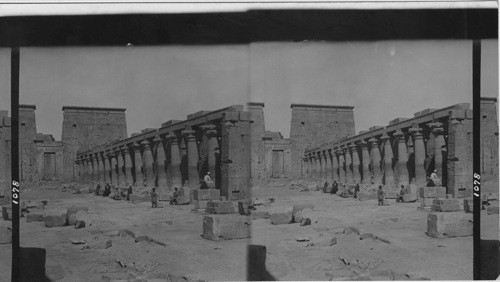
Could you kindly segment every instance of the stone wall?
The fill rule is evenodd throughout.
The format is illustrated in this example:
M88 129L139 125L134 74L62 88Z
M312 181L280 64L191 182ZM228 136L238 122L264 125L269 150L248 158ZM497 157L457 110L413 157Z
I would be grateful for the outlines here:
M341 139L355 134L354 115L352 106L328 106L291 104L292 114L290 136L292 149L291 162L291 178L299 178L304 170L303 158L305 150L311 149L327 142L334 142Z
M69 180L76 179L75 170L75 158L77 151L120 139L127 139L127 130L125 113L125 109L109 108L83 107L70 107L66 106L62 108L63 112L63 116L62 141L65 145L64 152L64 167L63 180Z
M498 128L497 105L497 98L487 98L483 97L481 100L481 130L480 128L481 136L481 173L484 180L497 180L499 168L498 167L499 162L498 157Z
M252 183L257 183L261 180L265 178L265 164L264 143L263 139L265 135L265 125L263 107L264 109L264 103L248 103L247 107L251 117L250 127L251 131L251 179Z
M20 181L32 182L38 180L36 168L36 148L34 142L37 136L35 111L36 107L33 105L19 105L19 156L20 164L19 168L20 177Z
M10 198L11 166L11 119L8 115L8 111L0 111L0 196L4 196Z

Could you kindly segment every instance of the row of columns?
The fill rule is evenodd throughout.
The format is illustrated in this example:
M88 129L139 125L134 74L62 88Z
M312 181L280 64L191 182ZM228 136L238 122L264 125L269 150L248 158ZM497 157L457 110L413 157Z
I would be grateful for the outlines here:
M181 165L183 154L180 148L179 139L185 138L187 153L187 179L189 187L197 187L200 183L200 176L198 170L199 159L198 144L194 130L185 130L181 132L181 137L171 133L163 135L151 140L144 140L139 143L133 143L99 152L84 155L76 161L80 170L81 180L94 183L109 183L120 186L140 186L169 188L182 186L182 178ZM207 139L208 152L207 156L208 170L215 176L216 154L219 154L218 133L215 125L205 125L200 127Z
M343 145L329 149L309 153L304 159L307 167L308 178L330 182L335 181L342 183L380 184L393 185L408 185L410 181L409 165L414 167L414 183L419 186L425 185L427 180L425 164L426 155L433 155L438 174L443 173L443 156L442 152L446 150L446 143L444 137L444 131L442 123L437 122L428 124L432 135L427 142L432 142L433 153L427 154L421 128L415 127L409 128L408 132L413 138L409 137L408 144L403 131L397 130L392 136L394 141L391 145L391 138L386 133L379 138L372 137L368 140ZM414 163L409 164L409 150L414 153ZM393 165L394 155L392 146L397 153L397 162ZM395 180L395 171L398 176L397 184Z

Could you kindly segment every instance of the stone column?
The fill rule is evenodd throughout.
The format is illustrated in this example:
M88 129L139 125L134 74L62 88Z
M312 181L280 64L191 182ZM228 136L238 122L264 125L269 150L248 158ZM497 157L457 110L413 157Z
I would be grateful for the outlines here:
M83 157L82 155L81 159L81 163L82 169L81 173L82 177L82 182L86 182L87 180L88 169L87 166L87 162L84 155Z
M215 179L216 171L216 154L215 156L216 151L219 147L217 137L218 136L215 125L209 125L202 128L205 130L204 133L206 135L208 143L208 150L207 155L208 169L210 172L212 178Z
M166 193L168 188L169 188L168 183L168 178L166 169L166 165L167 153L165 150L164 146L163 141L162 139L155 139L156 148L157 156L157 170L156 170L158 186L160 191L164 193Z
M313 180L315 177L315 173L316 167L314 155L311 153L309 153L310 170L309 180Z
M155 185L155 176L153 171L154 159L152 153L152 149L148 141L144 141L140 143L143 147L144 161L144 169L146 181L146 186L149 187L154 187Z
M333 149L332 149L331 153L332 157L332 182L335 181L339 182L339 164L337 154L337 150Z
M123 149L119 148L115 148L115 155L117 159L117 180L118 186L122 187L125 185L124 168L124 162L123 157L121 151Z
M89 155L87 159L88 167L88 173L89 177L88 178L88 182L92 184L94 183L94 171L92 159L91 155Z
M339 157L339 172L340 182L344 184L347 183L346 164L345 157L345 153L343 148L339 148L338 152L337 150Z
M172 135L173 136L168 136L167 139L169 141L170 147L170 155L171 159L170 161L171 173L172 187L176 187L181 188L182 186L182 178L180 169L181 159L180 150L178 140L176 136Z
M342 150L344 151L345 159L345 174L346 178L345 180L347 184L352 184L354 180L353 179L353 173L351 168L352 162L352 160L349 148L347 147L343 147Z
M110 169L110 165L108 159L107 154L104 150L102 153L101 151L101 159L103 164L104 174L103 179L103 183L104 185L108 183L110 183L110 175L109 177Z
M326 150L325 150L326 168L326 180L330 185L333 181L333 177L332 164L332 159L331 154L329 149L328 149Z
M197 166L199 158L197 144L196 140L195 131L191 130L185 130L181 133L186 137L187 146L188 164L188 184L190 188L195 188L199 186L200 182L198 170Z
M141 148L140 144L135 143L134 146L134 186L137 187L141 187L143 186L144 176L142 172L143 170L143 164L141 152Z
M321 157L320 152L315 152L316 162L316 174L315 181L321 181L322 174L321 163Z
M114 152L109 154L110 160L110 164L111 164L110 168L111 174L111 183L114 185L118 185L117 165L117 161L115 153Z
M362 140L359 144L361 148L362 162L362 184L370 184L371 182L371 175L369 167L370 165L370 158L368 150L368 143Z
M379 148L378 141L376 138L371 138L369 141L371 145L371 156L373 164L373 168L374 184L378 185L383 184L383 165L381 159L381 153Z
M132 173L133 169L132 160L130 154L130 148L126 147L125 147L123 148L122 149L122 153L124 156L124 184L128 189L128 187L133 185L133 178Z
M405 187L410 184L409 183L409 175L407 167L408 158L408 154L405 137L403 133L399 130L394 133L394 135L398 143L398 159L397 163L398 179L398 187L401 185L405 185Z
M323 151L319 151L318 153L319 163L320 165L319 170L320 168L319 181L323 184L325 180L326 165L325 164L325 157L323 153Z
M386 135L382 135L381 139L384 145L384 173L385 183L383 184L390 186L395 186L394 172L393 171L392 166L393 154L392 147L390 141L390 137Z
M447 186L444 182L443 172L447 169L443 164L445 163L443 159L443 152L442 154L443 149L446 150L446 145L444 137L444 131L442 123L434 123L428 125L432 127L432 133L434 137L434 169L437 170L437 174L443 183L442 182L442 186Z
M350 144L349 146L350 150L352 153L352 163L353 179L353 183L359 183L361 182L360 167L360 162L359 155L357 150L357 146L354 144Z
M92 156L94 167L94 183L100 183L101 176L100 161L99 163L98 153L93 153Z
M422 133L422 129L418 128L411 128L409 131L413 136L415 163L415 184L419 187L426 185L426 173L424 164L426 156L424 143Z

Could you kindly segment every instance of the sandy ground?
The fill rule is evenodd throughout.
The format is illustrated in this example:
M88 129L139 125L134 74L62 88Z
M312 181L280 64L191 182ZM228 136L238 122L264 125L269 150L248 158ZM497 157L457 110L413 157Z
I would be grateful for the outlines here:
M281 280L361 280L365 279L380 280L436 279L455 280L472 279L473 271L473 236L466 237L439 239L428 237L425 233L427 229L427 212L416 209L421 203L395 203L395 200L389 200L390 206L378 206L376 200L361 201L342 198L336 195L325 194L318 191L301 192L296 189L290 189L290 185L270 185L255 187L252 193L253 197L267 198L271 197L276 200L271 206L291 206L295 204L313 204L317 222L309 226L302 226L298 224L272 225L269 219L258 219L253 222L252 244L267 245L267 269L274 277ZM359 234L343 234L344 227L356 227L362 233L372 233L391 242L387 243L377 240L368 239L360 240ZM312 242L319 242L336 237L337 244L330 246L307 246L309 242L298 242L296 237L310 237ZM495 229L490 225L490 237L498 236L498 215ZM269 206L259 206L258 210L269 210ZM347 259L353 263L346 265L340 258ZM487 219L489 223L496 219L491 214Z
M92 225L78 230L71 226L50 228L45 227L43 222L26 222L25 218L21 218L21 247L43 247L47 250L46 267L47 276L53 281L107 281L115 279L127 279L141 281L149 279L166 279L170 275L194 281L198 279L235 281L246 279L246 245L250 243L267 246L267 271L278 280L403 280L413 279L452 280L472 279L472 236L459 238L437 239L426 236L427 212L418 210L419 203L397 203L389 199L390 206L378 206L376 200L360 201L322 193L318 191L301 192L285 183L253 187L252 196L262 201L270 197L276 199L272 206L292 206L296 204L313 204L315 219L311 226L302 226L298 224L272 225L268 219L257 219L252 222L252 240L207 241L201 237L203 212L193 211L193 205L171 206L164 202L162 208L152 209L149 203L134 204L124 201L118 201L89 194L74 194L70 191L62 192L60 186L46 186L23 191L23 200L47 200L49 209L87 206L92 219ZM499 241L498 215L487 215L485 210L481 215L481 239ZM0 245L0 281L10 281L11 245ZM360 240L359 234L344 234L344 227L356 227L361 234L372 233L390 243L369 239ZM112 240L112 246L106 249L98 248L82 249L83 245L72 244L71 240L85 240L88 246ZM123 234L125 230L134 234L147 236L156 242L136 242L132 236L118 236L118 230ZM484 191L498 192L498 183L491 183L484 186ZM320 242L328 241L336 237L337 243L331 246L320 246ZM297 237L309 237L310 242L297 242ZM271 206L257 206L257 210L268 211ZM309 246L312 241L317 245Z
M31 190L23 194L23 200L48 200L47 208L66 208L72 206L85 206L89 208L89 214L92 218L92 226L79 229L70 226L49 228L45 227L43 222L26 222L25 218L21 218L21 247L43 247L47 250L46 265L46 275L53 281L104 281L116 279L167 279L169 274L178 277L186 277L189 281L204 280L224 280L229 281L246 280L246 248L248 240L209 241L201 237L203 213L193 211L193 205L171 206L166 202L161 202L162 208L152 209L148 202L135 204L125 201L118 201L91 194L74 194L44 187L44 190ZM70 240L85 240L90 245L101 243L112 240L112 247L105 249L93 248L81 250L84 245L71 244ZM115 229L132 231L136 237L144 235L154 240L154 242L136 242L132 236L117 236ZM7 250L8 246L2 246L2 253ZM127 266L122 268L119 262Z

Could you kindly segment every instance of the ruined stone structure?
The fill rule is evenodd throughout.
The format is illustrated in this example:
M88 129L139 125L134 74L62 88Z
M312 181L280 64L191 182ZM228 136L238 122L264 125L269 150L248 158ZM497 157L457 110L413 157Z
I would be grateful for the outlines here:
M252 133L252 180L255 182L272 178L288 178L290 179L299 178L305 169L302 157L305 150L313 148L326 141L338 140L342 138L354 135L355 130L354 123L353 106L344 106L295 104L291 104L292 112L290 138L286 139L278 132L266 131L264 122L263 103L249 103L248 107L252 117L251 125Z
M63 180L71 180L76 179L77 173L75 162L77 151L119 139L123 139L127 138L127 130L125 113L125 109L114 108L80 107L66 106L62 108L63 112L62 142L64 143L63 176Z
M199 187L201 178L209 171L215 180L216 189L220 189L220 195L230 200L234 200L248 197L250 173L250 113L243 110L243 106L231 106L215 111L201 111L187 116L187 120L182 121L172 120L163 123L161 128L155 129L145 129L140 133L132 134L132 137L119 139L79 151L75 160L77 180L83 181L94 184L99 183L110 183L124 187L129 185L153 187L158 187L160 196L164 198L170 188L185 186L194 189Z
M292 149L291 164L291 174L293 178L298 178L304 171L303 157L306 150L314 148L326 142L336 141L343 138L355 135L354 115L352 106L340 106L292 104L292 116L290 132L290 137Z
M8 111L1 110L0 113L0 196L6 196L10 195L11 169L11 119L8 115Z
M398 118L391 121L388 126L383 127L377 126L357 135L345 138L339 141L327 142L313 149L306 150L302 160L307 166L301 176L308 179L332 182L334 180L342 183L353 184L357 182L364 184L383 184L390 188L413 184L417 186L425 186L428 177L433 170L437 169L443 185L447 187L447 193L459 197L464 196L467 189L472 189L472 111L469 104L459 104L441 109L428 109L415 113L413 118ZM485 136L490 136L488 143L483 143L482 154L483 163L490 162L494 151L498 149L498 130L493 112L496 105L496 99L482 98L482 111L487 116L482 121L482 125L490 127L491 132L484 132ZM498 177L498 160L496 160L496 171L490 172Z
M481 102L481 172L483 180L493 180L498 179L499 164L498 155L498 128L497 105L497 98L490 98L482 97Z

